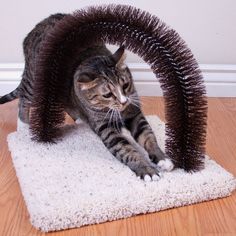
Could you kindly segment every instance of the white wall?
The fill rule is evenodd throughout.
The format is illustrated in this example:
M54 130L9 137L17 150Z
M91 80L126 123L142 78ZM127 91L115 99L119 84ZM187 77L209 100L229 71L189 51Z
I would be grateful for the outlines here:
M61 12L69 13L75 10L92 4L109 3L129 4L146 10L160 17L165 22L177 31L184 39L192 50L199 63L210 64L236 64L236 0L145 0L135 1L121 0L117 1L111 0L36 0L0 0L1 13L0 16L0 63L11 62L23 62L22 47L22 42L25 36L34 26L38 22L52 13ZM138 62L139 59L136 56L132 55L128 57L128 62Z

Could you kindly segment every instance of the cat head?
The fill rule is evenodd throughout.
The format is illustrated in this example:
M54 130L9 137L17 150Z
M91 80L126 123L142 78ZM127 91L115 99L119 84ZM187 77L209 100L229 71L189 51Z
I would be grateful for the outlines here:
M124 62L125 58L124 47L120 47L114 54L107 56L100 56L92 57L84 61L79 67L76 72L74 76L74 83L76 94L81 97L82 95L87 104L94 108L102 110L114 109L118 111L124 111L128 105L134 105L139 106L137 94L133 83L132 76L129 69Z

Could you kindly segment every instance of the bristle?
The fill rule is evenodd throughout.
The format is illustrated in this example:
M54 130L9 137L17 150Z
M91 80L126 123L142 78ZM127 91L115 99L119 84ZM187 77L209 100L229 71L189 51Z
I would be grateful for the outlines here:
M60 127L63 123L64 119L65 98L68 97L68 90L71 85L67 78L71 78L75 62L74 58L84 48L99 42L125 46L125 48L137 54L148 63L159 80L162 88L165 102L166 128L167 139L166 142L166 151L177 167L183 168L188 171L195 171L202 168L205 149L206 133L207 105L205 94L205 89L202 76L197 63L191 52L187 47L185 43L176 32L168 27L155 16L130 6L120 5L106 5L108 6L90 7L85 10L80 10L71 15L64 17L55 27L55 28L45 41L36 65L36 81L33 108L31 119L31 129L34 139L38 141L49 142L55 141L60 135Z

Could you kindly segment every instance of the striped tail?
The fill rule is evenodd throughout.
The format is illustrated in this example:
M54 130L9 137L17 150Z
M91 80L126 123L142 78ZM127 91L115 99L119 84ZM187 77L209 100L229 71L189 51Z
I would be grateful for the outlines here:
M3 104L13 100L17 98L18 98L18 88L16 88L16 89L8 94L4 95L5 96L0 97L0 104Z

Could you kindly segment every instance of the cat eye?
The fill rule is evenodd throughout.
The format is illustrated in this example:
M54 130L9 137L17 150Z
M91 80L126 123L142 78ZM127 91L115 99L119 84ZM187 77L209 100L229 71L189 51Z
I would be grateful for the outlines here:
M125 83L123 86L123 88L124 90L128 88L129 84L130 83Z
M113 95L112 94L111 92L108 93L103 95L104 96L102 97L109 98Z

